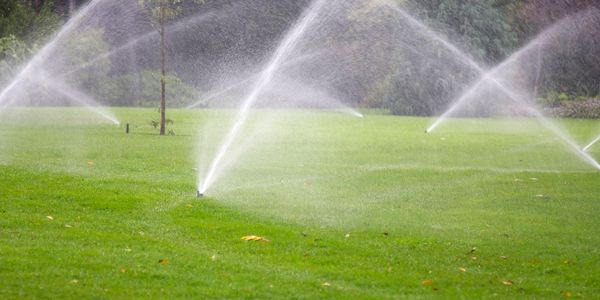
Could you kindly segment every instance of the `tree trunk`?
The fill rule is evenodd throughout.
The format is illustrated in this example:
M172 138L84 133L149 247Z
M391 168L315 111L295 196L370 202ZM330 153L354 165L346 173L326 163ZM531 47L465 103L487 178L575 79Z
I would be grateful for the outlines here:
M537 58L536 56L537 61L536 76L534 82L534 88L533 95L534 99L538 97L540 84L542 68L542 60L541 47L542 46L538 45L537 50Z
M160 118L160 135L165 135L166 127L166 84L165 80L166 74L166 58L165 35L165 25L164 27L165 11L164 6L161 6L159 16L160 37L161 59L161 89Z
M32 3L34 10L37 13L35 14L39 14L41 9L41 5L40 0L33 0Z
M68 14L70 18L74 13L76 8L76 1L74 0L68 0Z

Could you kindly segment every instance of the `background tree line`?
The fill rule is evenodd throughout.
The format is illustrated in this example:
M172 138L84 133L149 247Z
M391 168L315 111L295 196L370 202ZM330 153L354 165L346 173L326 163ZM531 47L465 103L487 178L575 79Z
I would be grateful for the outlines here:
M542 30L567 15L593 7L600 9L600 1L590 0L403 0L403 4L411 13L454 42L472 58L489 66L494 66L537 35ZM159 48L146 49L134 48L147 59L124 55L98 62L101 67L88 70L95 73L73 79L110 105L157 106L161 94L171 101L169 105L180 106L200 98L206 78L187 72L184 67L172 65L179 72L173 72L157 64L161 59ZM460 91L455 81L464 81L474 74L461 74L455 65L414 65L409 54L407 54L404 65L390 66L393 70L385 78L355 78L373 87L368 93L349 93L357 96L351 100L356 106L386 108L397 114L424 115L436 114ZM86 0L0 0L0 78L6 79L15 74L14 68L32 56L76 9L89 1ZM557 63L548 65L537 80L535 94L551 106L563 101L597 97L600 93L600 29L597 35L582 35L574 37L572 45L564 45L553 59ZM109 36L110 25L83 34L74 40L64 63L78 66L110 50L126 39L191 16L205 9L230 5L237 0L207 0L207 5L198 5L198 1L156 0L143 2L148 11L136 17L139 21L128 35ZM242 42L246 48L267 49L264 40L270 37L260 35L260 29L249 37L237 36L217 47L201 49L189 49L183 44L178 46L179 52L165 54L181 57L192 56L191 50L204 53L225 52L228 46L239 47ZM282 30L299 15L308 1L283 1L272 9L289 12L284 19L259 25L277 28L265 31L269 36ZM168 11L161 26L159 6L167 3ZM129 65L118 60L133 60L140 70L127 70ZM206 24L208 30L223 30L216 24ZM213 70L208 62L206 73L217 72L216 62ZM357 85L340 83L340 88L351 89ZM417 80L420 76L428 79L424 85ZM579 57L581 60L561 59L561 55L565 57ZM438 49L430 47L431 55L435 55ZM249 27L229 29L244 31ZM451 79L445 74L456 74ZM206 38L199 33L198 40ZM561 60L570 66L560 65ZM340 42L346 37L340 36Z

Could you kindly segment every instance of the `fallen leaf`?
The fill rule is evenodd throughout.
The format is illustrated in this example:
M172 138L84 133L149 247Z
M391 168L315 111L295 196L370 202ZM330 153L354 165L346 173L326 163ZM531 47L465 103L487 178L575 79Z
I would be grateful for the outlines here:
M429 279L424 280L422 281L422 285L426 286L430 286L433 285L433 281Z
M324 282L320 285L322 286L325 287L329 287L332 285L328 282Z
M477 257L476 256L472 256L471 259L473 260L477 260Z
M459 271L464 273L465 271L466 273L466 269L464 267L460 267L459 270Z
M194 206L191 204L192 203L186 205L187 208L191 208Z
M78 282L78 280L76 279L71 280L69 283L72 284L77 284Z
M513 284L514 283L510 280L506 280L502 281L503 284L508 286L512 286Z
M263 237L252 235L248 236L245 236L241 238L242 240L249 241L255 241L270 242L269 240Z
M72 228L72 226L68 224L65 224L64 227L67 228Z
M49 220L53 220L55 219L51 216L47 216L45 217Z
M572 297L572 293L567 291L563 292L562 294L565 298L569 298Z
M90 160L88 161L87 162L88 167L89 166L93 166L94 164L94 162Z
M169 264L169 260L167 259L159 259L158 263L162 265L167 265Z
M122 273L125 273L126 271L127 270L123 267L121 267L119 271Z
M500 256L500 258L504 260L508 259L508 257L506 256Z

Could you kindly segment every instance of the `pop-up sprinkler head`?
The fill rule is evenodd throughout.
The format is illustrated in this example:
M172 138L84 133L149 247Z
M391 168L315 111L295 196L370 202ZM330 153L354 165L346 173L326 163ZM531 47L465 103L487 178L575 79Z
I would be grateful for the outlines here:
M204 197L204 194L202 193L198 190L197 193L197 197L200 198Z

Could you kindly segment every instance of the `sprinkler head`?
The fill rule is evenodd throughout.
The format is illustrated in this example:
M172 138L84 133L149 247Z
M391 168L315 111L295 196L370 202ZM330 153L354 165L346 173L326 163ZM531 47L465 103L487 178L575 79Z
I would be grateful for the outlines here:
M203 198L204 196L205 195L198 190L197 193L197 197L199 198Z

